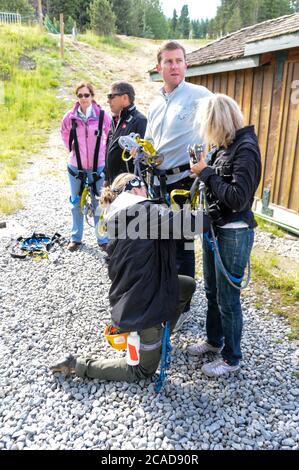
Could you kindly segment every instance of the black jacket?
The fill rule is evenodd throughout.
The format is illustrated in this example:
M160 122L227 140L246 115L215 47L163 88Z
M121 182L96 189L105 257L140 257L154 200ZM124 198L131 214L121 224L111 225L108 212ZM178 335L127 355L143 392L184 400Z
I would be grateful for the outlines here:
M220 210L221 217L214 219L216 225L222 226L227 223L241 220L247 223L251 229L256 226L256 223L251 208L254 198L255 191L257 190L261 176L261 161L260 152L256 135L254 131L254 126L247 126L237 131L235 139L227 149L220 148L212 153L209 165L199 175L200 180L204 182L206 186L208 204L214 208L216 204ZM218 171L225 160L230 161L225 170L225 176L223 176L223 171Z
M183 220L175 224L174 220L179 216L179 212L173 212L154 203L154 201L145 200L139 203L117 212L115 216L108 221L107 225L110 241L107 250L109 257L108 271L111 282L111 287L109 293L109 299L112 309L111 316L113 325L124 331L137 331L154 326L164 321L170 320L175 317L178 303L178 276L176 264L176 238L182 237L182 227L187 225ZM144 239L138 238L134 239L125 236L124 231L129 230L130 225L137 228L148 226ZM200 223L199 231L202 231L202 224L206 232L209 228L209 221L205 218ZM162 239L163 228L168 231L167 239ZM113 231L115 239L111 240ZM195 219L192 215L192 226ZM139 227L136 223L138 218ZM176 224L177 230L173 229ZM194 227L189 228L194 231Z
M121 136L127 135L131 133L138 133L142 138L144 137L147 123L146 117L137 110L135 105L131 105L128 107L123 109L121 113L120 118L116 124L113 118L108 135L106 150L105 169L106 175L106 179L110 185L115 178L115 177L124 172L134 172L133 159L126 163L121 158L123 150L118 143L118 138Z

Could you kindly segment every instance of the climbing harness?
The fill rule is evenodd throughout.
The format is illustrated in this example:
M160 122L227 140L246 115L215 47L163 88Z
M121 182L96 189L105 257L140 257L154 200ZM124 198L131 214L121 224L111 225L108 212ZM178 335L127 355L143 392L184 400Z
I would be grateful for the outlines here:
M162 347L160 363L160 373L155 383L155 390L158 394L162 390L167 378L167 370L169 369L171 361L171 353L170 328L170 321L166 321L164 326L162 338Z
M169 198L166 189L166 171L158 168L164 160L163 155L157 153L150 141L140 138L139 134L132 133L126 136L121 136L118 141L121 148L123 148L122 159L126 162L134 158L134 172L137 175L142 179L146 186L150 198L154 199L155 196L153 187L154 177L157 176L163 189L161 192L161 199L169 205ZM126 156L132 149L136 149L137 153L135 157L131 155Z
M76 129L77 127L77 123L75 118L72 119L72 126L69 138L69 150L72 151L72 145L74 144L75 153L77 161L78 172L74 172L69 166L68 171L70 174L81 182L78 196L80 197L80 208L85 217L87 224L93 227L93 225L91 221L94 216L95 210L92 201L92 197L91 190L95 198L99 196L96 185L97 182L104 174L97 174L99 152L104 118L104 112L102 109L100 112L98 125L97 136L94 154L92 174L92 183L89 182L87 172L83 168L80 153Z
M16 242L13 246L10 254L14 258L21 259L25 259L29 256L35 260L47 259L49 256L49 252L53 247L55 243L61 246L66 243L66 239L62 237L59 233L55 233L52 237L42 233L34 233L29 237L21 237L17 238Z

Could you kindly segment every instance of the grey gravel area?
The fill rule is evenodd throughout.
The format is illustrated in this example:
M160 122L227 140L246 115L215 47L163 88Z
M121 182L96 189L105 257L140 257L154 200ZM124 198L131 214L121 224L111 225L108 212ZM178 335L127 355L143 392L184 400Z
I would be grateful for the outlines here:
M271 315L271 303L259 311L253 308L254 291L244 298L244 331L243 346L244 360L240 372L226 378L212 379L204 377L200 369L202 364L213 356L198 360L187 356L185 348L199 337L204 336L205 298L200 280L192 305L193 318L173 338L172 364L165 390L157 396L150 379L136 384L100 382L49 374L48 367L60 354L69 351L82 354L97 351L109 358L118 353L105 344L102 331L109 318L108 288L109 284L103 255L98 249L91 229L86 230L85 243L80 252L70 253L64 249L55 251L48 261L14 260L9 255L10 237L22 232L30 234L34 229L68 236L70 217L68 202L68 185L63 163L45 152L43 160L38 160L20 177L19 189L26 195L26 209L6 218L7 229L0 229L0 267L2 280L0 287L1 348L0 355L0 449L160 449L164 450L235 449L299 449L298 424L299 420L298 403L299 392L298 369L298 350L295 343L287 339L289 329L284 320ZM53 175L53 161L57 169Z

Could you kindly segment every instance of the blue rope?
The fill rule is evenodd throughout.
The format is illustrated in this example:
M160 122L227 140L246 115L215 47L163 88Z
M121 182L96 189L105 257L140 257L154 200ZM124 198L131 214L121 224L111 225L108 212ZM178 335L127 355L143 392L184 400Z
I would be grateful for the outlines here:
M209 233L205 232L203 236L204 236L204 238L207 242L209 247L214 254L214 258L218 268L224 275L225 273L223 267L219 261L213 239L209 237ZM226 273L229 278L232 282L236 284L240 284L244 278L244 274L242 277L235 277L226 270ZM218 241L216 241L217 245L218 248Z
M160 374L155 383L155 388L156 394L160 392L167 378L167 370L170 366L171 360L171 353L170 330L170 323L171 322L167 321L164 328L162 339L162 346L160 366Z

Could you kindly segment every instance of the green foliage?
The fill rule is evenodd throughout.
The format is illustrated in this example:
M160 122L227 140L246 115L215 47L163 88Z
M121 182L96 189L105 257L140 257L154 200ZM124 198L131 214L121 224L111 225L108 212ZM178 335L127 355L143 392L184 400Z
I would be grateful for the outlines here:
M281 0L222 0L220 5L217 9L217 14L209 23L208 33L212 37L217 37L232 32L241 28L261 22L270 19L289 14L299 10L299 1Z
M10 184L16 177L18 169L27 153L40 150L40 144L46 140L47 136L45 132L54 120L56 124L62 112L61 103L55 96L61 70L61 66L56 49L56 40L51 38L40 32L38 28L32 28L16 26L2 26L0 28L0 52L1 62L10 73L9 79L4 82L4 103L0 103L1 118L0 123L0 188ZM19 60L24 52L35 61L37 67L33 70L19 69Z
M129 35L135 35L135 32L133 31L133 27L132 23L134 14L134 5L133 0L111 0L112 8L116 18L115 25L116 23L116 30L118 34Z
M285 317L291 325L292 331L290 337L293 339L298 338L299 326L299 265L291 260L280 257L270 253L256 251L254 248L251 260L253 275L253 280L260 286L265 285L270 292L275 301L272 308L272 312ZM264 297L262 292L261 297L262 304L261 307L262 309Z
M282 238L284 237L286 232L285 232L280 228L276 225L270 222L266 221L257 215L255 213L255 218L258 225L261 230L268 232L280 238Z
M100 35L110 35L114 33L115 29L115 22L116 18L112 10L111 4L110 4L109 0L93 0L90 6L90 21L92 30L96 33Z
M34 14L34 9L29 4L27 0L0 0L0 11L5 12L17 12L23 15L27 15Z
M173 38L175 38L177 34L178 24L178 17L176 9L174 9L173 14L173 16L171 20L170 31Z
M87 31L83 34L78 35L78 39L91 45L96 47L100 47L102 49L111 51L114 55L117 54L123 54L125 51L129 52L134 49L134 45L130 43L127 39L121 39L116 36L99 36L90 31Z
M204 20L203 19L201 20L192 20L191 23L192 38L195 39L202 39L207 37L209 25L209 21L208 19Z
M181 12L181 14L179 20L179 26L178 26L180 33L180 37L188 39L189 38L190 28L190 22L188 6L187 5L183 5Z

